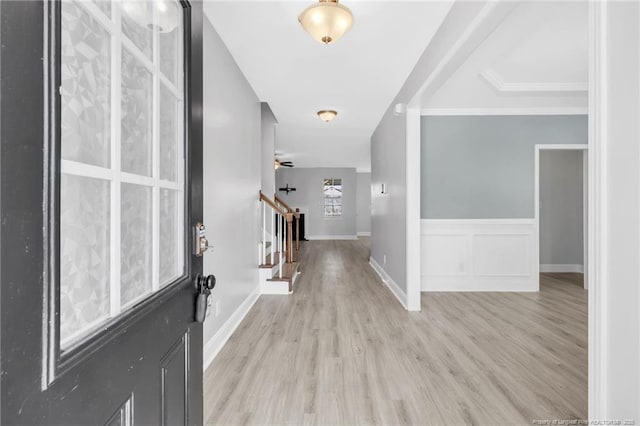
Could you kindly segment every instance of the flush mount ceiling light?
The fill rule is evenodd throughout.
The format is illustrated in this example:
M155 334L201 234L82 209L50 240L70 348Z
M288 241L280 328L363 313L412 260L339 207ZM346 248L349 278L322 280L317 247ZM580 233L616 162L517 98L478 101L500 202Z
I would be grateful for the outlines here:
M350 30L353 24L353 16L350 10L346 7L338 3L338 0L319 0L319 3L310 6L301 13L298 19L304 29L317 41L326 44L330 44L341 38L346 32Z
M322 111L318 111L317 116L318 114L319 118L326 122L330 122L331 121L337 116L337 112L334 110L320 110Z
M178 11L175 2L168 0L156 0L155 2L145 1L125 1L122 6L123 10L135 23L144 28L152 31L156 30L161 33L168 33L174 30L178 25ZM154 4L156 8L155 23L153 8Z

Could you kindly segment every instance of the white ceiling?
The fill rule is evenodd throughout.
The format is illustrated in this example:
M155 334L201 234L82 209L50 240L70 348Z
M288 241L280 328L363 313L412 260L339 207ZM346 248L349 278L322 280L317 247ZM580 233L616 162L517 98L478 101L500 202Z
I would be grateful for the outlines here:
M505 20L478 48L439 90L421 101L423 108L436 110L459 109L533 109L554 111L587 109L588 103L588 2L528 2L519 4Z
M280 158L294 161L296 167L354 167L365 170L370 168L370 136L451 7L452 1L391 2L346 0L340 1L354 13L354 25L351 31L333 45L325 46L312 39L296 20L301 11L316 0L255 2L237 1L209 1L204 4L205 13L225 43L261 101L268 102L279 122L276 135L276 150L283 153ZM331 123L323 123L315 114L322 109L336 109L339 116Z

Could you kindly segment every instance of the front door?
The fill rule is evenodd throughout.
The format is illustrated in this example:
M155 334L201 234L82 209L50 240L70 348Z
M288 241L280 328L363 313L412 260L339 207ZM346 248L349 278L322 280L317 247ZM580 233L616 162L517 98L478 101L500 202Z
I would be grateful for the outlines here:
M40 0L0 2L1 57L0 186L1 421L2 425L26 424L102 425L173 425L202 423L202 326L194 320L196 297L193 280L202 270L202 259L194 254L193 227L202 217L202 5L197 1Z

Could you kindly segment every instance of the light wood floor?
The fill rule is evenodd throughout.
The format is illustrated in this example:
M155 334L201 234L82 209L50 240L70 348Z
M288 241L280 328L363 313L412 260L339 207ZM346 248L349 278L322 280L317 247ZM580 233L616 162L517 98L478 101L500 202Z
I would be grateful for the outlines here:
M412 424L416 425L501 424L532 424L533 419L585 419L587 415L587 292L576 284L579 277L551 274L543 276L540 293L423 293L421 313L407 313L382 283L367 263L369 251L367 240L353 241L317 241L305 243L301 263L302 274L292 296L262 296L206 372L204 382L206 424Z

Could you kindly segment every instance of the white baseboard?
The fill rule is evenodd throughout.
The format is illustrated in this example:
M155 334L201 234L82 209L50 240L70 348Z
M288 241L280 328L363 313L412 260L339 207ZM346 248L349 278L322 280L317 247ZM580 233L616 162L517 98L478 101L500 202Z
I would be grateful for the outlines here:
M382 281L388 288L391 292L400 302L404 308L408 310L408 299L406 294L374 259L370 256L369 262L373 270L378 274Z
M519 278L515 277L510 279L475 278L471 280L467 278L437 278L421 276L421 291L424 292L538 292L537 281L527 278Z
M369 237L371 236L371 232L358 232L357 235L359 237Z
M309 240L357 240L357 235L309 235L305 237Z
M246 299L242 303L216 333L204 346L203 365L205 371L210 365L231 336L256 302L260 295L260 289L256 288L254 292L248 295Z
M584 266L580 264L540 264L540 272L543 273L584 273Z

